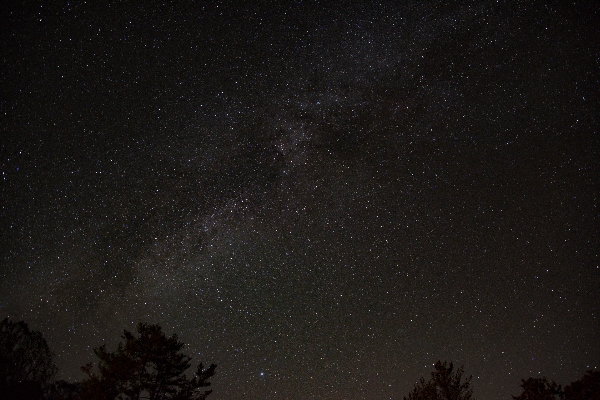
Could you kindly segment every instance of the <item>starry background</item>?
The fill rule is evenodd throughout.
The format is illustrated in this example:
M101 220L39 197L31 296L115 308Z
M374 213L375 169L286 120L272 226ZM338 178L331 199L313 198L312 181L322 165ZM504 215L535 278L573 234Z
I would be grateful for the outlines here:
M114 348L123 329L133 330L137 321L159 322L167 333L177 333L196 362L218 363L211 399L401 399L439 358L464 365L479 399L505 399L519 392L520 378L543 375L565 384L600 366L600 282L598 229L600 81L599 6L593 2L454 2L313 3L123 2L49 2L3 5L0 28L1 207L0 316L25 321L44 334L56 355L61 379L82 379L78 367L94 359L92 348L105 343Z

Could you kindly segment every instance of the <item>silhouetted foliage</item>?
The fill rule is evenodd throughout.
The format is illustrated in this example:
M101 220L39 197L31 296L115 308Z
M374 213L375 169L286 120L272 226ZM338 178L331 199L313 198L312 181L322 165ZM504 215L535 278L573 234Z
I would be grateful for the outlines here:
M553 381L549 381L545 378L530 378L526 380L522 379L521 386L523 390L519 396L512 396L514 400L548 400L563 399L563 392L560 385L557 384Z
M57 372L57 368L53 361L53 355L50 351L46 341L40 332L30 331L28 326L24 321L16 322L9 321L6 317L0 324L0 399L42 399L43 390Z
M206 391L202 389L211 385L206 381L213 376L216 366L212 365L205 370L201 363L191 380L184 373L190 366L191 357L180 353L185 344L180 342L175 334L167 338L158 324L154 325L139 323L137 327L138 337L125 330L123 335L124 343L119 343L115 352L108 352L105 344L94 350L99 360L97 374L93 372L91 363L81 368L88 378L82 382L82 398L87 399L137 399L141 398L153 400L174 399L178 400L191 399L205 399L213 390Z
M573 382L565 387L564 393L565 395L565 400L600 400L600 371L589 370L581 379Z
M404 400L469 400L474 399L472 395L471 380L471 376L463 380L464 369L461 367L454 372L452 362L448 363L439 361L434 365L435 371L431 373L431 377L427 382L423 377Z
M72 383L62 380L60 380L53 383L47 388L46 392L47 392L44 398L46 400L82 400L81 393L81 383L76 382Z

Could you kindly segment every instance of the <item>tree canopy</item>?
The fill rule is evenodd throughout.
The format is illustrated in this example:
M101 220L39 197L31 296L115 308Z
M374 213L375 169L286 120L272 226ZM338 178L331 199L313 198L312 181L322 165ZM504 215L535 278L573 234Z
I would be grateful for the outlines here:
M512 396L514 400L600 400L600 371L589 370L582 378L571 383L562 390L560 385L545 378L534 378L522 379L521 386L523 390L519 396Z
M93 372L93 367L91 363L81 368L88 378L82 382L82 397L88 399L147 399L151 400L166 399L180 400L187 399L205 399L213 390L206 391L202 389L211 385L208 381L214 374L216 365L212 364L205 370L200 362L193 377L189 379L185 372L191 365L191 357L180 353L184 346L175 333L168 338L158 324L152 325L140 322L137 327L138 337L125 329L123 337L124 342L119 343L115 352L109 352L104 344L94 350L98 359L98 373Z
M40 332L30 330L24 321L16 322L9 321L7 317L0 324L0 398L27 398L34 399L42 397L44 387L50 382L57 372L57 368L54 363L53 356L46 341Z
M523 392L518 396L512 396L514 400L551 400L562 399L563 393L560 386L553 381L548 381L547 378L530 378L526 380L522 379L521 388L522 386Z
M176 334L167 337L159 324L138 323L135 334L124 329L123 339L112 353L105 344L93 350L98 358L96 369L92 362L81 368L87 377L81 382L53 381L57 369L47 343L40 332L30 331L25 321L15 322L4 319L0 324L0 400L16 399L51 400L203 400L211 393L209 380L215 373L216 365L211 364L206 370L200 362L194 374L186 373L191 366L191 357L183 353L184 343L180 342ZM429 379L421 378L404 400L474 400L470 377L464 377L464 367L455 370L453 363L437 361ZM600 371L589 370L582 378L571 383L562 389L560 385L545 378L529 378L521 382L522 394L511 397L515 400L600 400Z
M600 400L600 371L589 370L581 379L573 382L565 387L565 400Z
M404 400L469 400L473 399L472 395L471 380L470 376L463 380L464 369L461 367L454 371L454 367L452 362L448 363L439 361L434 365L435 371L431 373L431 378L427 381L422 377L419 382L408 395Z

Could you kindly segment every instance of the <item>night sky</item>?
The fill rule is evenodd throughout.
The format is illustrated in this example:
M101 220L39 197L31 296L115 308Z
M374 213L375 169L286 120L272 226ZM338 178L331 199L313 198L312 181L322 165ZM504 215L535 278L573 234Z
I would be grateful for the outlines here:
M481 399L506 399L519 392L520 378L546 376L565 385L600 365L600 246L598 198L600 191L600 8L596 2L404 2L317 4L312 2L172 3L72 1L2 5L0 28L0 317L23 321L42 332L56 356L60 379L82 380L79 366L95 360L92 349L104 343L114 350L124 329L133 330L138 321L161 324L168 334L177 333L197 362L218 364L210 399L401 399L421 376L428 376L437 360L452 360L473 375L474 394Z

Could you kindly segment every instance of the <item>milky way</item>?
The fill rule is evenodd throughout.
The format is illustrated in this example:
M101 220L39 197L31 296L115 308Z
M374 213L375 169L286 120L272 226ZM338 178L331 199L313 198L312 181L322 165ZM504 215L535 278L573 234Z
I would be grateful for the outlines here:
M429 2L331 7L297 3L234 6L212 2L167 5L47 3L9 8L2 12L2 53L1 228L0 308L3 317L25 321L44 334L56 356L62 379L82 379L79 366L94 360L93 346L116 346L123 329L133 329L137 321L159 322L167 333L177 333L196 361L218 364L212 399L343 399L402 398L439 358L465 366L479 398L498 399L517 393L521 377L546 376L566 384L600 365L599 309L598 222L598 9L591 1L568 6L503 2L477 4Z

